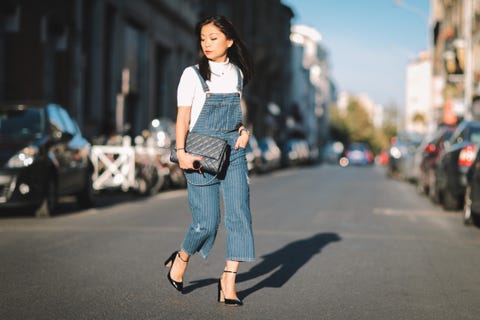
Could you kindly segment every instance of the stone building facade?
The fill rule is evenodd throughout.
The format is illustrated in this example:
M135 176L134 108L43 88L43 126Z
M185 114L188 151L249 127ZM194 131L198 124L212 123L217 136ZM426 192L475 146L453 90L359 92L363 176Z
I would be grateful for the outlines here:
M480 0L431 0L432 37L432 52L433 58L432 62L433 80L433 107L435 117L438 123L445 122L455 122L463 118L480 118Z
M259 137L269 135L278 136L285 126L285 116L289 109L292 79L290 30L293 11L279 0L246 0L242 1L226 0L138 0L134 1L116 0L3 0L0 5L0 101L23 100L41 100L54 101L64 106L73 116L88 137L109 133L114 130L136 135L146 128L152 119L163 117L174 120L176 113L176 88L183 69L196 61L198 51L194 31L196 22L206 15L223 14L231 19L253 55L256 68L255 77L244 91L244 104L247 116L246 121Z
M55 101L65 106L77 120L88 137L113 130L137 133L147 126L151 118L162 117L174 118L176 112L176 85L184 67L194 62L197 54L193 30L201 9L199 0L139 0L135 1L113 0L4 0L0 8L0 100L42 100Z
M253 55L256 71L253 81L245 89L245 101L247 108L248 122L254 129L256 135L260 137L268 135L275 135L284 128L284 113L277 114L268 107L274 105L285 111L290 101L291 66L291 44L289 39L291 23L293 13L290 7L283 5L280 0L264 0L260 1L250 0L239 1L231 0L203 0L202 5L202 15L222 14L230 18Z
M328 115L328 108L336 95L335 88L332 83L328 55L326 49L321 43L321 34L313 28L305 25L294 25L291 30L292 54L292 58L291 71L292 75L290 101L288 109L289 118L287 122L287 133L291 134L297 131L301 132L300 136L307 140L311 148L319 147L325 144L329 134Z

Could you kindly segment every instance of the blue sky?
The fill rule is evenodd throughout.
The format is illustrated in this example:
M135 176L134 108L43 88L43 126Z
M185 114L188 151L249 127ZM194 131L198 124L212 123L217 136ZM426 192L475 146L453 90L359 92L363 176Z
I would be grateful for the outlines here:
M315 28L322 34L322 43L329 53L329 59L333 78L339 90L344 90L354 94L367 93L374 102L389 106L395 105L401 109L405 102L405 83L406 67L409 61L415 58L420 51L427 49L428 45L428 17L430 13L430 0L403 0L404 7L394 6L394 0L281 0L292 9L295 14L291 24L305 24Z

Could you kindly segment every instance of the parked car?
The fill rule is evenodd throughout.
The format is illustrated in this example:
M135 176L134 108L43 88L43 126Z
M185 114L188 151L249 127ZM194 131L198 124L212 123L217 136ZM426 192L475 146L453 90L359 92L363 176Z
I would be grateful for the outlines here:
M358 142L357 143L353 143L346 148L343 155L340 159L339 162L341 166L356 165L368 165L373 164L374 160L374 156L370 148L367 144Z
M150 123L148 131L149 131L149 139L153 139L153 144L158 148L164 148L170 150L171 145L175 140L175 123L171 120L167 118L161 118L157 119L153 119Z
M342 142L338 141L331 141L326 144L326 145L323 150L322 155L323 161L330 164L338 164L338 162L344 150L344 146Z
M246 155L248 170L250 172L256 172L261 169L260 168L262 160L262 153L257 140L256 138L252 133L249 138L249 141L246 147Z
M296 139L288 139L283 147L282 154L282 164L285 166L294 166L301 165L305 164L310 161L310 149L308 143L305 139L300 139L294 138Z
M424 142L419 148L421 155L419 170L419 174L417 182L417 188L420 193L430 196L434 193L429 191L435 189L435 167L437 160L443 149L445 141L449 140L453 133L455 128L454 126L443 126L439 126L439 127L432 135L426 138Z
M443 151L439 157L436 167L435 174L435 186L433 196L434 200L439 201L445 210L455 210L460 208L463 203L467 182L467 171L474 161L476 153L480 144L480 122L476 121L463 121L456 129L449 140L445 142Z
M465 225L474 224L480 227L480 152L477 152L476 156L474 161L467 171L467 183L465 191L464 203L463 210L463 221Z
M266 137L259 139L258 144L261 151L261 160L260 165L259 172L266 172L280 168L281 164L281 151L277 144L272 137Z
M397 136L392 138L389 150L389 156L387 166L387 176L407 180L415 180L415 153L423 138L420 134L408 132L402 132Z
M147 136L144 143L147 148L154 148L156 156L155 158L150 157L146 159L147 161L143 163L141 171L143 171L142 176L153 177L144 181L153 181L153 184L147 183L148 194L154 194L162 189L175 188L185 188L187 183L183 171L178 164L170 161L171 147L175 144L176 132L175 124L170 118L156 118L151 121L147 131L142 135Z
M56 104L50 103L41 104L16 104L0 105L0 209L17 208L21 207L32 209L37 216L48 216L56 211L58 196L73 195L77 196L78 202L83 208L93 205L92 172L93 168L89 158L90 144L82 135L76 123L64 108Z
M149 131L149 137L147 140L147 145L157 148L158 154L158 158L155 164L160 175L164 173L166 169L168 172L162 188L185 188L187 184L183 171L176 162L175 164L169 160L170 156L171 148L175 142L176 136L176 132L175 123L171 120L167 118L157 118L159 119L154 119L150 122Z
M309 144L307 145L308 151L308 158L306 164L313 165L317 164L322 160L321 157L320 147L316 144Z
M403 163L401 167L401 177L406 181L410 182L415 183L418 179L420 172L421 153L419 151L419 147L422 142L424 138L424 134L412 134L411 136L410 134L406 143L407 147L406 152L402 158Z
M386 172L387 177L394 178L398 177L400 175L402 162L401 160L402 154L406 153L406 146L399 140L397 136L391 138L390 145L388 151L388 159L387 163Z

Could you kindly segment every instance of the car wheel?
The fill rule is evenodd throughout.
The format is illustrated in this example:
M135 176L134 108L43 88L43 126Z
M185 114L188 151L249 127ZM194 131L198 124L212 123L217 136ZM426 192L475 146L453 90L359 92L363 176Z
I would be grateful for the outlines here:
M95 201L94 200L95 193L93 187L93 182L92 177L90 171L88 174L87 172L85 179L86 179L84 188L77 196L77 202L80 207L85 209L93 206Z
M459 201L458 197L457 197L447 188L446 188L443 193L443 198L442 205L444 209L450 211L457 210L459 207L460 202Z
M149 191L147 179L142 176L139 177L137 177L135 181L135 187L137 193L142 196L147 196Z
M472 216L472 212L471 207L472 203L471 194L471 187L469 186L467 186L465 194L464 206L463 211L463 223L466 225L471 225L473 221Z
M57 190L55 182L51 178L47 184L45 193L44 193L42 201L38 207L35 212L35 217L40 218L49 217L55 213L57 209Z
M151 181L148 193L151 196L153 196L160 192L160 190L164 187L165 183L165 177L160 169L156 167L154 167L152 173L152 181Z

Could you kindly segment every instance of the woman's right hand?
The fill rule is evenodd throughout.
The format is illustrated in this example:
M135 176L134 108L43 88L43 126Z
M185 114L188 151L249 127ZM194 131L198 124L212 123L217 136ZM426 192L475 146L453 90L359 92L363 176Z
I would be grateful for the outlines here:
M178 162L181 169L188 170L198 170L200 173L202 168L198 166L198 162L203 161L203 157L198 156L194 156L188 153L183 150L178 150L177 153Z

